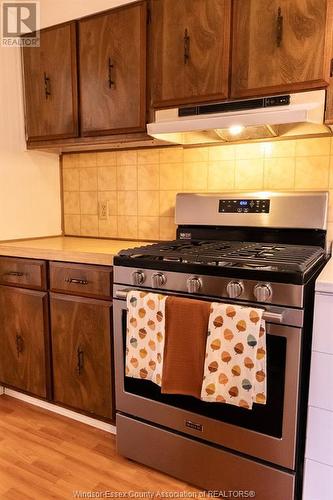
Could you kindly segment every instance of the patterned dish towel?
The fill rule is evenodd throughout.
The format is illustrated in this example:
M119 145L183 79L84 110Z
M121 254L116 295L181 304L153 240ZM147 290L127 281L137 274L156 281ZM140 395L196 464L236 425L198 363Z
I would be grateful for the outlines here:
M139 378L149 380L161 386L165 335L165 305L167 297L162 295L137 291L130 291L127 296L127 311L126 360L125 373L127 377Z
M262 318L264 310L241 306L216 303L212 303L209 321L203 381L201 393L201 399L210 402L220 402L238 406L248 409L252 409L253 403L266 404L266 338L265 323Z

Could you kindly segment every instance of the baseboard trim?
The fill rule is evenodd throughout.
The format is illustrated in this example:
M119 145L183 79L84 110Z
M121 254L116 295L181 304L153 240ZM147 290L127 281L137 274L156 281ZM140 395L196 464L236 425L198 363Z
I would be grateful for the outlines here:
M116 434L116 427L112 425L102 421L80 414L76 412L39 399L33 397L19 392L11 389L4 388L0 386L0 395L4 394L8 396L28 403L35 406L45 409L49 411L77 421L96 428L102 430L111 434Z

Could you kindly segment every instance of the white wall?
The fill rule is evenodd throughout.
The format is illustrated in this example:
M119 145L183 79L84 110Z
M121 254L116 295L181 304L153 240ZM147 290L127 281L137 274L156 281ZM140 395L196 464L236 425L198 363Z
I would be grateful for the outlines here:
M41 12L41 23L42 27L50 26L52 25L88 15L100 11L110 9L119 5L125 4L133 2L133 0L40 0Z
M60 234L61 230L61 216L59 162L58 156L39 152L27 152L25 148L23 104L20 59L20 49L0 47L0 203L0 240L44 236ZM41 0L41 27L45 27L130 2L132 0Z
M20 62L20 51L15 48L0 48L0 193L0 240L58 234L61 232L61 217L59 171L58 157L54 155L25 151L23 107Z

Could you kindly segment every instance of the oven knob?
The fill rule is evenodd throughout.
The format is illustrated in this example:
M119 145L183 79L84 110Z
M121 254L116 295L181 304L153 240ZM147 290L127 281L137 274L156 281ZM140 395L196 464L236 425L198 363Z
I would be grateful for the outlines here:
M254 295L256 299L260 302L265 302L269 300L272 296L273 293L271 285L268 283L264 283L266 284L257 284L254 288Z
M244 290L244 287L242 283L238 281L230 281L227 286L227 293L229 297L233 299L241 296Z
M141 271L136 271L132 273L132 280L133 284L137 286L143 284L146 278L144 273Z
M187 288L189 293L197 293L200 291L202 284L200 279L195 277L191 278L190 277L187 281Z
M152 286L155 288L159 288L166 284L167 279L165 275L161 273L156 273L152 275Z

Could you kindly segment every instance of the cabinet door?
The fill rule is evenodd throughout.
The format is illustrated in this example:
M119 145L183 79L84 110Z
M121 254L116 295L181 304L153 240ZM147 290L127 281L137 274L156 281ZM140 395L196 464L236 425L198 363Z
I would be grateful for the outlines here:
M48 336L47 293L1 286L0 287L0 382L6 385L23 390L41 397L46 397L48 392L49 370L49 360L48 351L49 341Z
M51 294L51 329L53 364L54 396L55 401L71 407L103 417L111 418L113 414L111 380L111 303L109 302L57 294Z
M176 105L226 99L228 94L229 50L230 42L231 0L152 0L152 56L153 60L152 75L152 94L153 104L155 108L171 105Z
M23 56L26 116L26 132L28 140L36 140L74 137L78 136L76 57L76 31L74 22L58 27L42 30L40 34L40 47L32 48L23 48Z
M142 2L123 7L107 13L79 21L80 86L81 114L81 131L84 136L93 135L141 131L145 131L146 94L146 2Z
M332 24L332 0L264 0L234 0L231 96L235 98L240 97L264 95L272 93L291 92L323 87L327 86L329 75L329 66Z

